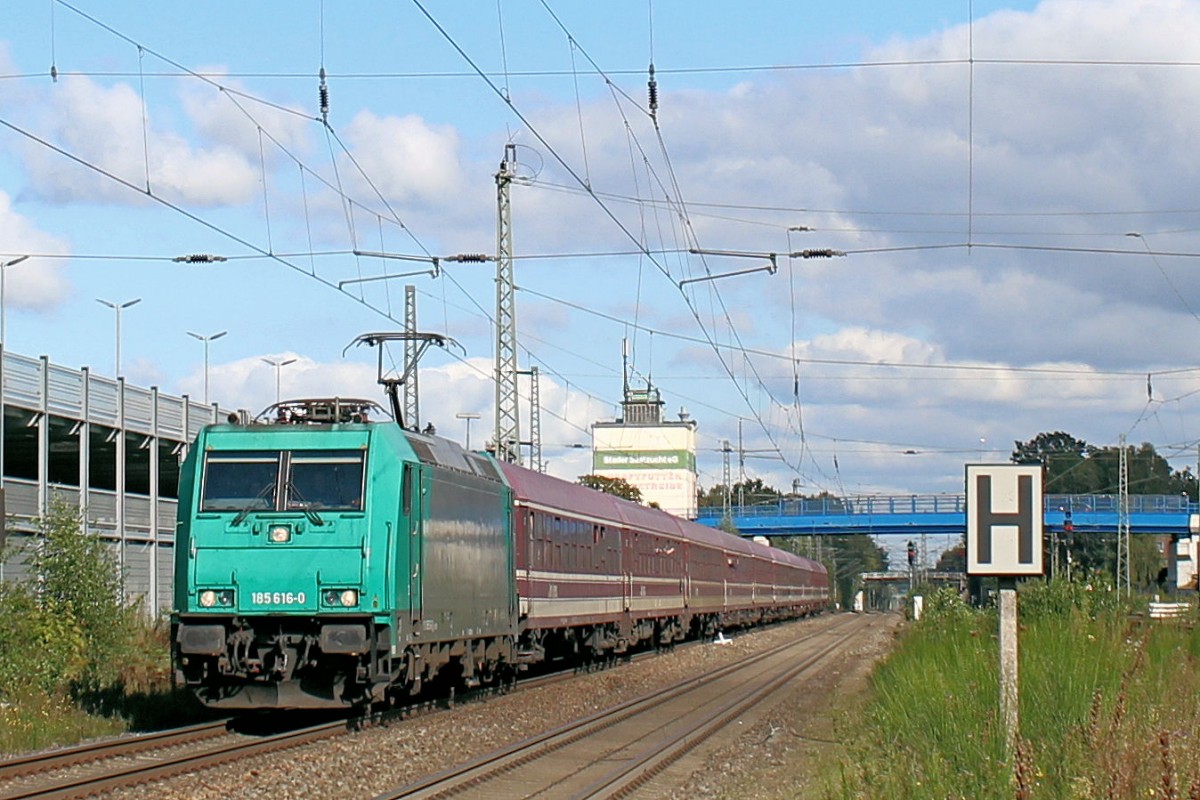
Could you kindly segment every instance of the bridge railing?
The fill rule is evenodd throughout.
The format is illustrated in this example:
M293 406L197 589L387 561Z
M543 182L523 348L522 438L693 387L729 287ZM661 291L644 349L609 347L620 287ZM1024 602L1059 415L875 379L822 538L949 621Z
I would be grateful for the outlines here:
M944 514L965 512L965 496L960 494L861 496L813 498L783 498L774 502L730 507L730 513L735 517L820 516L867 514ZM1043 496L1045 512L1098 513L1115 513L1119 511L1120 497L1114 494L1088 495L1047 494ZM1129 495L1129 513L1197 513L1197 504L1180 495ZM698 508L698 520L721 519L724 513L722 506Z

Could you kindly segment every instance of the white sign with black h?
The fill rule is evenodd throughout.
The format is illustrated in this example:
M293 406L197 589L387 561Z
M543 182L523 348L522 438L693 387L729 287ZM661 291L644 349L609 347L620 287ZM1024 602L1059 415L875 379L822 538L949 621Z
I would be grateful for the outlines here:
M1044 573L1043 558L1043 469L1041 465L979 464L966 467L967 572L972 575L1040 575Z

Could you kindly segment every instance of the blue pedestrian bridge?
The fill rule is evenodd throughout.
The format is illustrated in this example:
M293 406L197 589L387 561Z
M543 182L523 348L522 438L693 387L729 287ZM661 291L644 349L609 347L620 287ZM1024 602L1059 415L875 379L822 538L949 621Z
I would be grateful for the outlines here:
M844 535L849 534L887 535L964 534L966 529L965 495L931 495L860 496L808 499L785 498L768 504L733 506L730 510L731 521L742 536ZM1117 532L1120 520L1119 495L1044 495L1044 525L1047 532L1086 534ZM1127 501L1130 534L1160 534L1189 535L1191 519L1200 509L1183 495L1129 495ZM725 513L721 507L701 507L697 522L718 527Z

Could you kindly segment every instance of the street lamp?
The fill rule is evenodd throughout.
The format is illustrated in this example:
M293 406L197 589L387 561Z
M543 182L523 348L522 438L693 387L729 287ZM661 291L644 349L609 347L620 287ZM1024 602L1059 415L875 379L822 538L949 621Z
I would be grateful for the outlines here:
M114 377L121 378L121 311L134 305L141 302L141 298L136 298L120 304L98 298L97 297L96 301L115 310L115 373Z
M188 335L203 342L204 348L204 403L207 407L209 403L209 342L227 335L227 331L218 332L207 336L188 331Z
M0 262L0 344L6 343L5 328L4 322L5 292L5 274L8 267L13 266L22 262L29 258L28 254L4 262Z
M465 446L467 450L470 450L470 430L471 422L481 418L481 415L477 413L465 412L460 412L456 414L456 418L464 420L466 425L466 433Z
M276 403L280 403L280 376L282 367L294 363L298 360L294 358L281 361L276 361L263 357L262 361L274 367L276 372Z

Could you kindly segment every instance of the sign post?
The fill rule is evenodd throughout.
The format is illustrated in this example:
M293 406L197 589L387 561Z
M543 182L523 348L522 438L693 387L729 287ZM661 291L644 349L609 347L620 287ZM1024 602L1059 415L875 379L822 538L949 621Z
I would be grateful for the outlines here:
M1010 754L1014 752L1019 730L1018 699L1018 614L1016 592L1016 577L1043 575L1044 510L1043 505L1043 469L1041 465L969 464L966 469L967 569L969 575L999 577L999 639L1000 707Z

